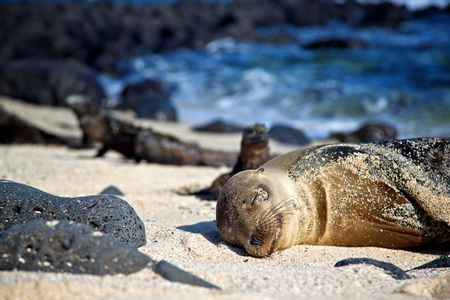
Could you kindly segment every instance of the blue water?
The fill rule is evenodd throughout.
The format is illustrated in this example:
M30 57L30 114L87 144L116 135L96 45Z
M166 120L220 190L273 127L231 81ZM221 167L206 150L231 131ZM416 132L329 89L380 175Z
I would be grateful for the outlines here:
M125 77L118 79L102 76L103 81L113 99L126 82L131 82L150 77L161 79L173 88L172 98L178 110L181 124L199 124L219 118L244 125L261 122L269 126L280 123L291 125L303 130L312 138L327 138L331 132L355 130L366 121L381 121L389 123L398 129L400 137L435 136L450 136L450 17L446 15L435 15L426 20L409 22L394 30L382 28L358 29L345 24L336 23L325 26L301 28L289 27L261 29L264 34L272 34L278 31L288 31L297 37L298 42L274 45L238 42L230 38L213 41L203 50L179 50L165 54L151 54L125 62L132 71ZM369 49L339 50L305 50L299 44L325 37L351 37L363 40L369 44Z

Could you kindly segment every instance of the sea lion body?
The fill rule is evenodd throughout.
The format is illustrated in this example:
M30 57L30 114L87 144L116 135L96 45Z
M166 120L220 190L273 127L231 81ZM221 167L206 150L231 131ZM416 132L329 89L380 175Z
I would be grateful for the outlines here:
M216 216L219 233L227 242L245 248L250 255L265 256L279 250L298 244L349 246L372 246L392 248L404 248L432 242L450 241L450 139L438 138L423 138L376 143L327 145L301 149L278 156L255 170L239 172L229 180L220 194L217 205Z

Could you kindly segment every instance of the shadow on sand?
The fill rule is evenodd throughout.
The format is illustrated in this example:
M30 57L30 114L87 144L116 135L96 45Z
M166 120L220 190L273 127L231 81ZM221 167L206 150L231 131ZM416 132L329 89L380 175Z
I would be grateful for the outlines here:
M201 234L203 237L216 246L219 246L220 243L228 247L232 251L241 256L249 256L245 250L232 246L224 241L220 235L217 229L216 222L214 221L206 221L200 222L195 224L179 226L176 228L184 231L197 234Z

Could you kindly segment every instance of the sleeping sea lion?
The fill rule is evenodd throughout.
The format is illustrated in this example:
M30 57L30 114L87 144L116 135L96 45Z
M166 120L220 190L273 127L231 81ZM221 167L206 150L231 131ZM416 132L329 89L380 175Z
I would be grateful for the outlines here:
M234 245L245 248L250 255L262 257L281 249L300 244L346 246L372 246L392 248L405 248L427 243L450 241L450 138L421 138L419 139L398 140L376 143L352 144L340 144L311 147L293 151L279 156L262 165L259 169L240 172L230 179L220 193L216 210L217 227L224 240Z

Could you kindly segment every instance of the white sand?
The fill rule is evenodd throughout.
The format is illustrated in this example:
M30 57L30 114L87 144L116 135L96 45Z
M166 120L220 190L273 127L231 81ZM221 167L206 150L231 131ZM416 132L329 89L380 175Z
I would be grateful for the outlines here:
M426 299L431 296L450 299L450 268L408 272L414 279L403 281L395 280L380 269L370 266L332 267L338 260L354 257L367 257L392 263L404 269L409 269L432 260L445 252L427 251L417 252L376 248L353 248L314 246L296 246L262 259L250 257L242 250L232 247L222 241L215 224L215 201L204 201L192 196L177 195L174 191L184 188L203 188L209 186L213 179L229 169L223 168L166 166L128 161L115 152L109 152L102 158L94 158L95 150L73 150L62 146L4 145L0 147L0 178L11 180L29 185L59 196L76 196L97 194L110 185L114 185L126 195L121 197L130 203L146 225L147 244L138 250L157 260L166 260L222 288L218 291L167 281L148 268L131 275L100 276L53 273L6 271L0 272L0 299L219 299Z

